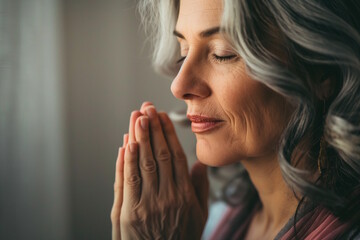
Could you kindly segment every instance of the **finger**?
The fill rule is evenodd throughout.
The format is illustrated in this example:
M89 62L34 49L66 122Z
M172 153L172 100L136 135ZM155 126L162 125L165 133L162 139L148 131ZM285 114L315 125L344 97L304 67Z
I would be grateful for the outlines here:
M171 154L164 136L158 115L154 106L148 106L146 109L146 114L150 120L150 137L153 151L153 155L156 161L158 168L159 195L162 196L163 191L168 191L168 189L173 189L174 180L173 175L172 163L171 158Z
M123 139L123 146L121 147L125 148L128 142L129 138L129 134L124 134Z
M119 240L121 239L120 232L120 217L121 207L123 199L123 175L124 153L124 148L120 147L119 150L118 157L116 162L115 173L114 194L114 201L113 206L111 211L112 231L112 239L115 240Z
M124 169L124 155L125 149L122 147L119 149L118 158L116 162L115 180L114 187L114 192L120 194L115 194L114 197L120 196L119 200L122 200L123 188Z
M125 150L124 163L124 195L125 197L123 201L123 205L125 205L127 209L130 209L138 203L141 191L141 180L138 165L138 146L136 142L130 142Z
M142 115L141 112L140 112L136 110L137 111L133 111L131 114L129 126L129 134L128 141L131 142L135 142L135 122L138 117Z
M153 105L151 102L147 101L143 103L140 109L140 112L143 114L145 114L145 108L148 106Z
M176 134L174 126L168 116L165 112L158 112L164 133L169 148L172 156L173 161L174 175L175 181L178 186L182 186L190 183L189 172L185 153L184 152L179 140Z
M142 183L142 188L141 199L148 199L158 193L157 165L156 164L151 147L150 141L149 130L149 120L147 116L142 116L137 119L135 127L135 131L136 139L139 144L139 164L141 173Z
M207 217L208 210L208 206L209 186L209 182L207 173L207 169L206 165L202 164L201 162L197 161L192 167L190 175L192 184L194 187L195 192L198 200L202 209L206 216Z

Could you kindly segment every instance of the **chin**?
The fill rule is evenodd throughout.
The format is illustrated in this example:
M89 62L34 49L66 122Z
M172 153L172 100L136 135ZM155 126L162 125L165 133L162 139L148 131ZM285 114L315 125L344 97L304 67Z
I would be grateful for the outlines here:
M196 144L196 155L198 160L202 163L209 166L214 167L219 167L234 163L234 162L238 162L239 159L233 156L234 154L229 151L225 149L223 144L217 144L214 146L210 145L207 141L202 140L198 140Z

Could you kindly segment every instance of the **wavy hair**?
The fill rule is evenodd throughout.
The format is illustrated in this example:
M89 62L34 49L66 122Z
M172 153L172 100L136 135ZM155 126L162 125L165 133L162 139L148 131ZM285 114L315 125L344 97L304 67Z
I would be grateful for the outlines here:
M360 2L356 0L305 0L297 1L275 0L224 0L224 8L221 25L222 32L244 60L248 72L253 79L262 83L282 95L293 105L295 110L282 136L279 149L279 163L284 179L291 188L313 203L324 205L339 217L359 224L360 220L359 198L360 188L360 17ZM173 34L179 10L179 0L141 0L138 5L142 20L153 44L153 61L155 69L159 72L172 77L177 74L179 67L176 63L179 53L179 47ZM323 135L326 142L327 167L316 181L309 180L317 170L320 141ZM332 96L324 103L319 97L317 93L322 81L331 77L333 84ZM253 188L246 173L238 175ZM299 167L299 163L305 161L305 167ZM314 77L319 73L321 77Z

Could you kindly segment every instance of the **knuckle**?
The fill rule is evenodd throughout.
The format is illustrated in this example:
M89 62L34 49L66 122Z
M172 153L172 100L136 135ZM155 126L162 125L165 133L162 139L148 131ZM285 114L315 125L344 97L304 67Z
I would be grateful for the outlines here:
M138 225L139 221L139 217L135 215L130 215L128 219L128 223L129 225L134 226Z
M133 209L132 213L126 214L121 214L120 218L120 222L124 225L128 226L129 227L138 225L140 221L139 222L139 217L138 210L134 209Z
M119 211L118 211L114 208L113 208L110 214L110 219L112 223L118 223L120 220Z
M127 177L126 176L126 181L129 186L138 186L141 182L141 178L137 175L131 175Z
M157 156L156 154L156 159L159 161L169 161L171 159L171 155L169 151L165 149L161 149L160 151L159 149Z
M145 159L141 165L142 169L146 171L147 172L152 173L156 171L156 164L154 160L152 159Z
M121 214L120 219L121 225L123 225L127 226L131 225L131 222L129 218L124 216L125 215Z
M180 206L184 204L184 201L181 200L183 199L177 198L174 196L169 196L165 198L164 199L164 200L160 202L159 203L160 213L165 212L169 212L173 210L178 210Z
M114 186L114 192L115 194L120 193L123 191L123 187L119 184L115 183Z

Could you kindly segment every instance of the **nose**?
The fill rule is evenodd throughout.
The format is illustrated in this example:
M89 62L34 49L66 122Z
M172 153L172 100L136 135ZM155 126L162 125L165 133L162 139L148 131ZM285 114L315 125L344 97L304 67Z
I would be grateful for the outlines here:
M171 85L171 91L173 95L177 98L181 100L188 100L198 98L204 98L210 95L211 90L208 84L205 80L206 75L206 66L200 64L196 62L196 59L192 59L189 55L184 61L177 75L173 81Z

